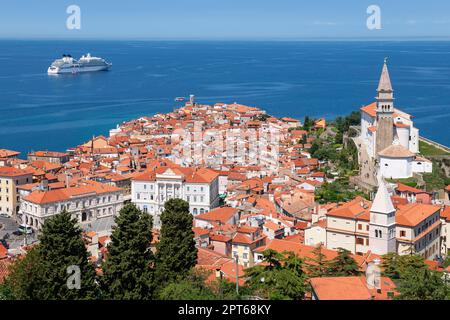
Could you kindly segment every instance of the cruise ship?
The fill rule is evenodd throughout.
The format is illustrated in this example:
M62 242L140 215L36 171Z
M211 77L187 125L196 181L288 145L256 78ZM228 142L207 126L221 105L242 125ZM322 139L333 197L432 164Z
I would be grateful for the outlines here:
M79 60L74 59L71 55L64 54L61 59L55 60L48 69L48 74L73 74L87 72L103 71L111 69L112 64L107 62L101 58L92 56L88 53L87 55L83 55Z

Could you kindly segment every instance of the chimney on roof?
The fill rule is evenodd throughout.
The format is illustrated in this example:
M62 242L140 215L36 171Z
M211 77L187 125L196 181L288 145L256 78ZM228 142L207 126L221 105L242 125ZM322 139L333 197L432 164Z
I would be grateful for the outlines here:
M43 179L40 183L39 188L40 191L45 191L49 190L48 185L48 181L47 179Z

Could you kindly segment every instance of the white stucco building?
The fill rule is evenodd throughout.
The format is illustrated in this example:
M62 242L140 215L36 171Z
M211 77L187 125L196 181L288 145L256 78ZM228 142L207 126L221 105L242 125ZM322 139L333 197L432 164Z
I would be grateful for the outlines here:
M136 204L140 209L152 215L154 227L160 227L160 215L163 211L165 202L170 199L179 198L188 202L190 206L190 211L194 216L201 213L208 212L219 205L219 185L218 178L219 174L213 170L205 168L160 167L155 169L147 171L133 178L131 187L132 191L132 202Z
M445 251L440 244L442 239L445 239L446 231L441 227L443 218L439 219L442 207L434 205L418 203L411 203L404 205L394 206L389 192L383 179L379 176L379 186L375 197L372 203L360 197L340 205L326 214L326 240L325 245L329 249L343 248L361 256L370 250L373 254L382 255L393 252L403 255L415 253L426 259L432 260L441 255L441 251ZM323 242L317 232L321 230L316 226L316 233L312 227L305 235L305 243L311 244Z
M22 221L36 230L40 229L46 219L62 212L66 210L81 224L93 222L101 218L109 217L118 215L120 210L123 206L123 200L124 191L114 186L91 181L78 185L79 186L50 190L37 190L30 193L22 199L19 212L22 216Z

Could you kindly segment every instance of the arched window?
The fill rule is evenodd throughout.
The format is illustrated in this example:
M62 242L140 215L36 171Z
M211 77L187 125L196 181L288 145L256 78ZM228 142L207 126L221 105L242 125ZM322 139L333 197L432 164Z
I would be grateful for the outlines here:
M197 215L198 211L197 212L197 208L194 208L193 210L193 214L196 215Z
M205 211L202 207L200 210L200 214L203 214Z
M375 233L375 237L379 238L378 237L378 230L376 228Z

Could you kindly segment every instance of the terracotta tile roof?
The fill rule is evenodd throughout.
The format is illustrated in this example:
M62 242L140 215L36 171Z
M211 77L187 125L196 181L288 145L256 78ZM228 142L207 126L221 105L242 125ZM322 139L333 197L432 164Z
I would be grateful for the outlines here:
M397 187L396 190L400 192L408 192L417 194L418 193L428 193L424 190L418 189L401 183L397 183Z
M237 209L230 207L222 207L220 208L216 208L208 212L195 216L196 221L197 220L202 220L209 221L220 222L224 224L228 222L237 212Z
M412 203L406 205L400 206L396 213L396 223L400 225L412 227L417 226L421 222L440 210L440 206L417 203Z
M445 206L443 210L441 211L440 216L442 218L446 220L446 221L450 221L450 206Z
M0 245L0 260L6 258L8 253L8 251L1 242Z
M208 229L204 229L199 227L193 227L192 230L194 231L195 237L200 237L206 235L208 235L210 231Z
M69 155L68 153L65 153L53 151L34 151L36 152L31 152L27 155L29 156L44 157L65 157Z
M374 102L361 108L359 109L362 111L366 113L372 117L376 117L376 108L377 104L378 103Z
M310 282L315 294L319 300L371 300L372 296L364 281L361 277L327 277L323 278L314 278L310 279Z
M91 184L82 185L74 187L65 188L46 191L42 191L38 190L34 191L24 198L24 200L39 204L51 203L55 202L66 201L73 197L76 197L91 194L101 194L119 191L123 189L112 186L106 184L98 183L89 183Z
M17 177L31 174L31 170L25 169L20 169L12 167L1 166L0 169L0 176L5 177Z
M5 149L0 149L0 158L6 158L18 156L20 153L21 152Z
M232 240L231 237L226 236L218 234L212 234L210 235L210 239L211 241L224 242L228 242Z
M351 277L332 277L312 278L310 281L312 287L319 300L384 300L389 299L387 293L390 292L396 293L396 287L390 278L384 277L380 277L380 286L381 292L377 292L377 289L368 287L365 276L353 276Z
M370 214L371 202L359 196L354 199L341 205L325 214L328 216L331 216L350 219L363 220L370 221Z
M413 153L403 146L401 145L392 145L377 153L380 156L392 158L402 158L413 157L415 153Z
M276 231L283 229L284 229L284 227L277 224L272 221L269 220L264 223L264 227L268 227L266 228Z

